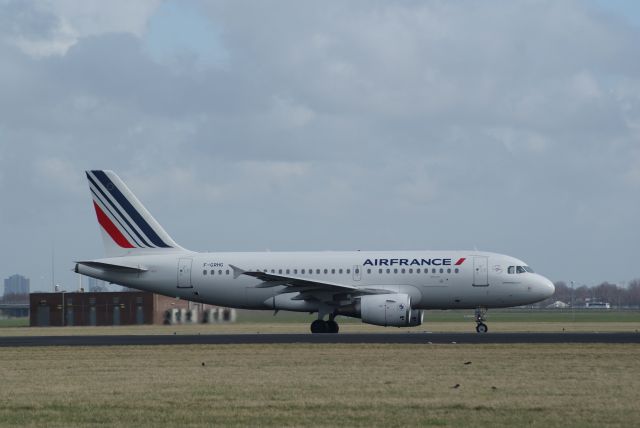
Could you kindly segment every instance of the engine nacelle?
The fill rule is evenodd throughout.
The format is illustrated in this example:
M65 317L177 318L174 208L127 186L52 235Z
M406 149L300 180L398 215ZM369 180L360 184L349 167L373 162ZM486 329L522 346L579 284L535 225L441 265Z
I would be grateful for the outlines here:
M362 322L376 325L385 326L408 327L421 325L423 320L423 310L412 310L410 300L410 296L406 294L376 294L374 295L365 295L360 298L360 313Z

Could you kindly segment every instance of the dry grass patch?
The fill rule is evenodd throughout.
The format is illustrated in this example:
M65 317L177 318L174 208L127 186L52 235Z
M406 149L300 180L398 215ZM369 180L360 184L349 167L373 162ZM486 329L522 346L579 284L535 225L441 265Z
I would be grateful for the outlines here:
M18 426L118 425L122 426L193 425L336 426L466 425L497 426L631 426L640 424L639 345L402 345L208 345L188 346L65 348L0 348L0 424Z
M0 328L0 337L5 336L50 336L83 335L146 335L179 334L216 334L289 333L309 333L309 324L300 322L257 322L253 323L219 324L208 325L202 324L163 326L157 325L95 327L82 326L68 327L22 327ZM516 322L495 321L488 320L490 332L631 332L640 331L640 322L580 322L576 323L546 322L532 322L528 321ZM435 332L475 332L475 324L471 319L467 322L428 322L419 327L409 328L382 327L359 323L340 323L340 332L374 332L378 333Z

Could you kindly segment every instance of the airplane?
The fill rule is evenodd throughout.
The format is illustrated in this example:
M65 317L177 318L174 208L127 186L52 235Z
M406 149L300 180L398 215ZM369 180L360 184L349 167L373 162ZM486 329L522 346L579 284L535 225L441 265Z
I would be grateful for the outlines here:
M317 319L310 324L311 333L339 333L338 316L358 318L364 323L382 326L411 327L422 325L426 310L447 309L475 309L476 332L487 333L486 309L532 304L552 296L555 290L551 281L533 271L526 263L511 256L480 251L361 251L279 252L196 252L185 249L175 242L118 176L111 170L91 170L86 172L95 211L102 234L106 257L75 262L76 273L133 288L192 301L234 308L317 313Z

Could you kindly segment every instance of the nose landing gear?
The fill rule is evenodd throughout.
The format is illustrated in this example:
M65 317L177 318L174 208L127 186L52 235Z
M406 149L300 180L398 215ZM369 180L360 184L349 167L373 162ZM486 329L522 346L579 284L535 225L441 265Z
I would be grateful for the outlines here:
M477 333L485 333L488 331L488 327L485 323L486 318L485 317L487 310L486 308L478 307L480 308L476 308L475 313L476 329Z

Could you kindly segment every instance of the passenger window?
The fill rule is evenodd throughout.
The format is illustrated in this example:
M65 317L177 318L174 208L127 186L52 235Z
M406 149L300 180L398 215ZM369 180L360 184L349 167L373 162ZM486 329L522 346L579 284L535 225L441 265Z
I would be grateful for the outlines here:
M410 274L413 273L413 269L409 269L409 272Z
M403 274L405 273L405 269L403 267L401 270L402 275Z
M321 270L320 269L316 269L316 274L320 274L321 272Z
M360 272L358 268L357 267L354 271L355 274L359 274Z
M328 269L324 269L324 274L327 274L328 273Z
M449 274L451 273L451 269L449 267L447 270L448 275Z
M444 270L443 268L440 268L440 272L441 274L445 271Z
M382 274L383 273L383 269L380 268L379 270L379 274Z
M371 274L371 269L367 269L367 273L370 274Z
M334 274L336 273L336 270L335 269L331 269L331 273Z
M302 269L301 272L301 274L305 274L305 269Z
M394 274L397 274L398 273L398 269L396 268L394 268Z
M212 275L214 275L215 271L213 270L211 270L210 273Z
M436 273L436 269L434 267L432 270L433 275L434 274Z
M207 275L207 270L203 270L203 275Z
M390 270L388 267L386 270L387 275L388 274L390 274Z
M296 274L298 273L296 268L295 270L294 268L293 273Z
M459 269L457 268L455 268L454 272L457 273L459 273Z
M416 271L416 273L419 273L417 274L421 273L421 269L419 268L417 268Z
M230 273L230 271L228 270L226 270L226 275L229 275Z
M343 269L339 269L339 274L342 274L343 273Z
M346 273L349 274L351 273L351 270L350 269L346 269Z
M218 273L220 275L222 275L222 270L219 270Z

